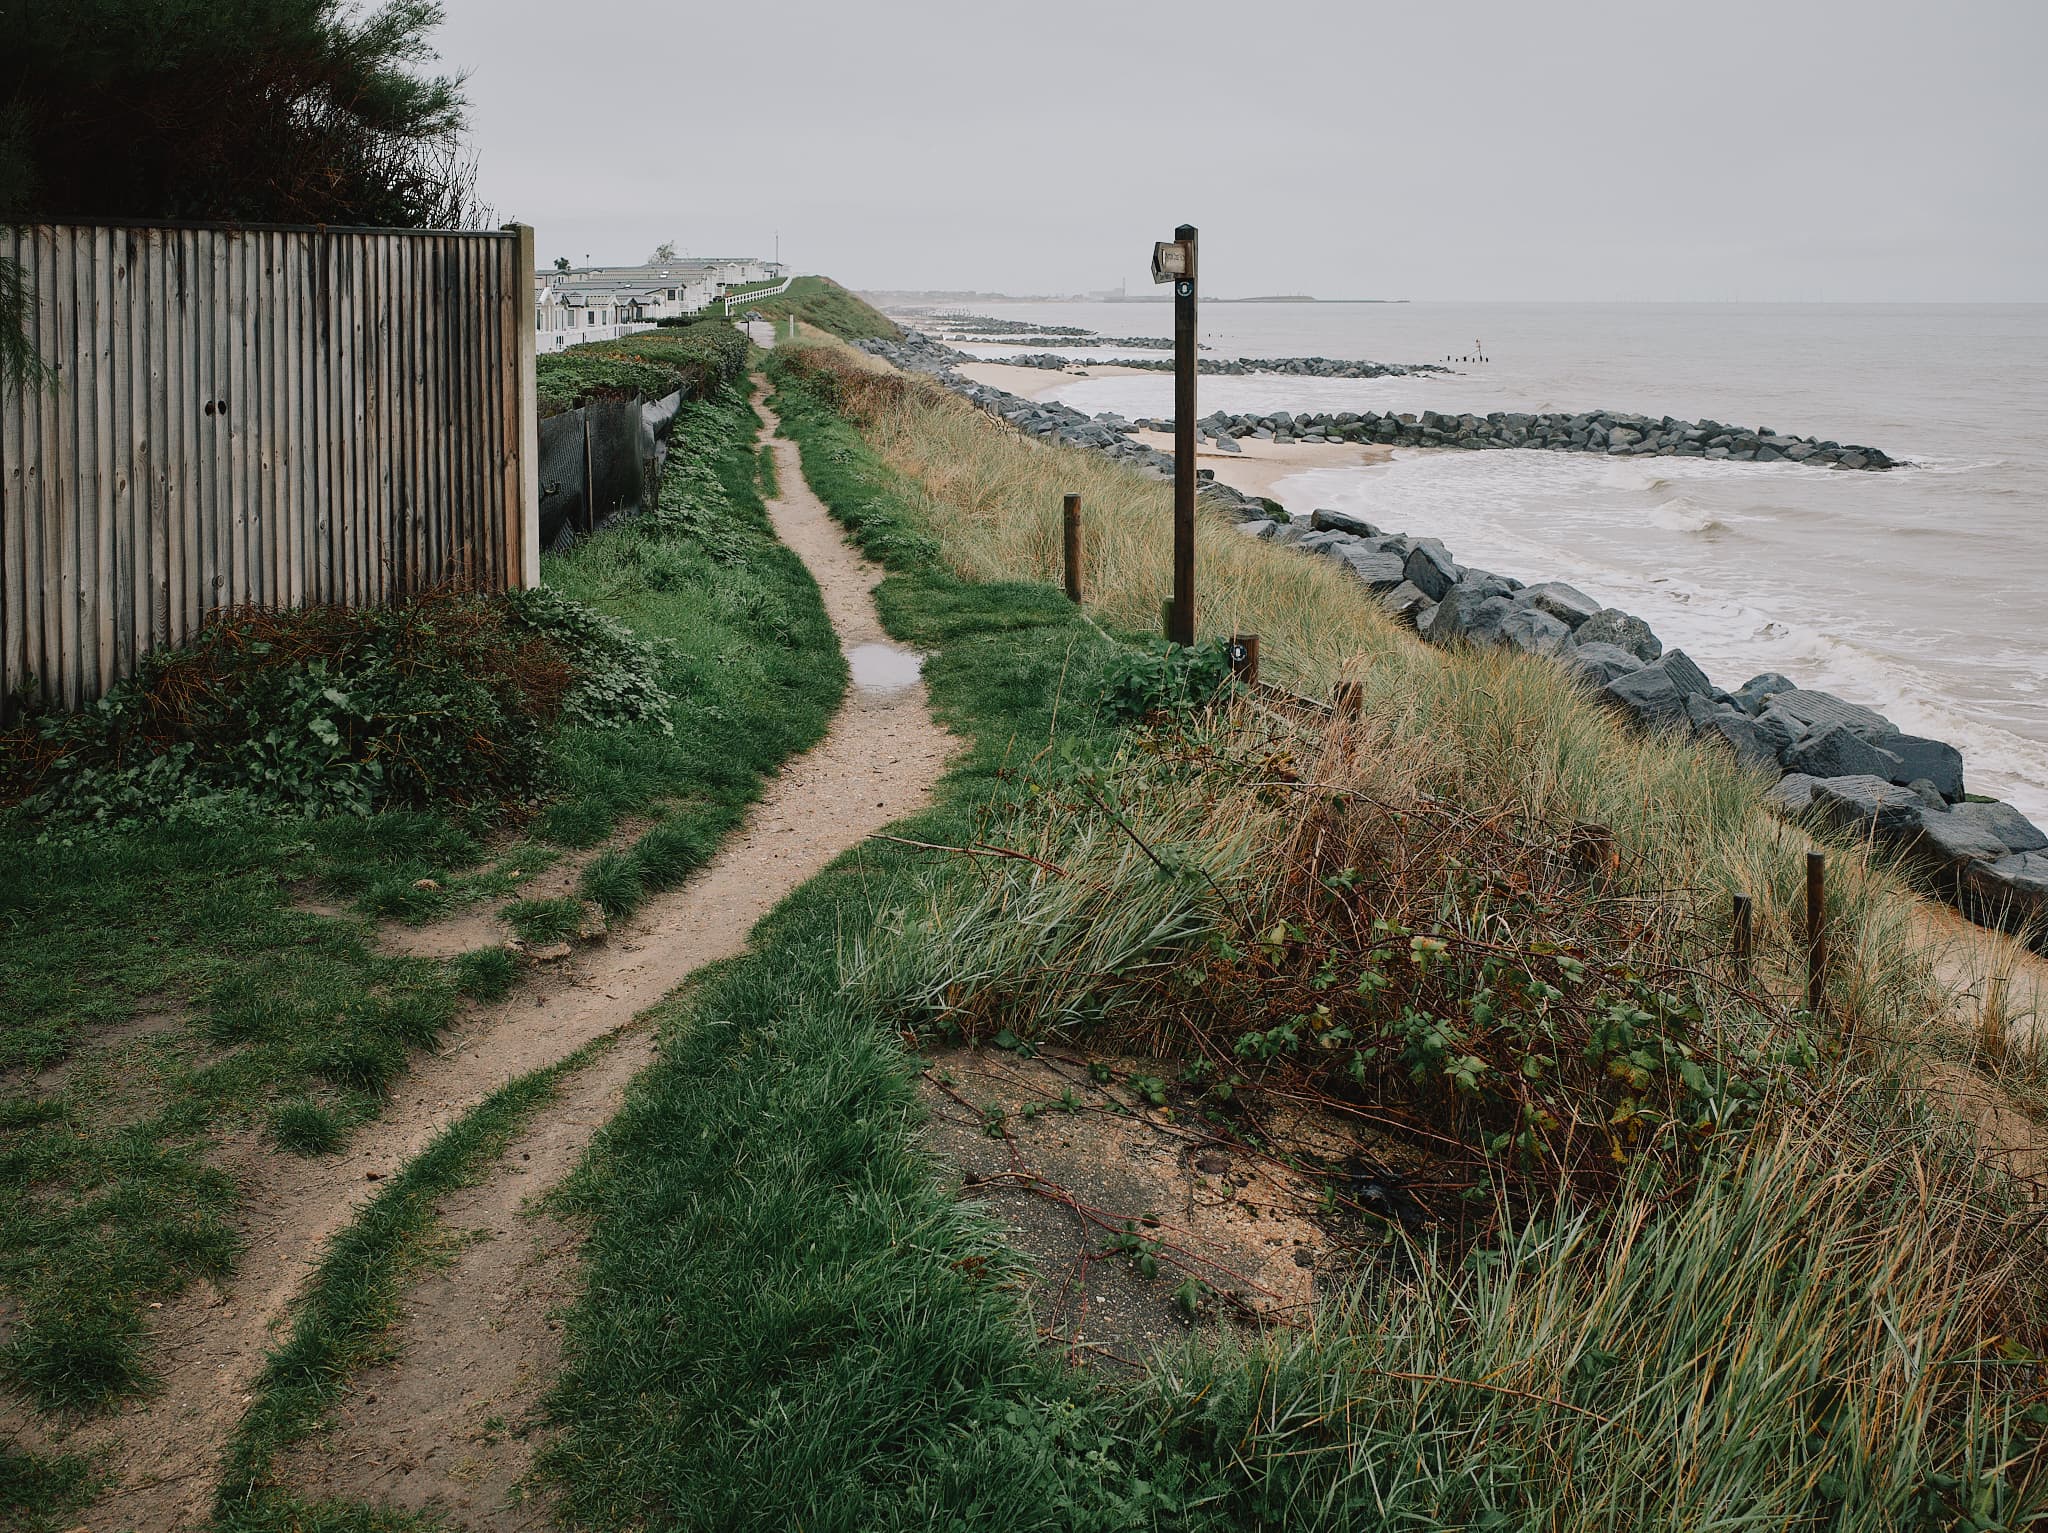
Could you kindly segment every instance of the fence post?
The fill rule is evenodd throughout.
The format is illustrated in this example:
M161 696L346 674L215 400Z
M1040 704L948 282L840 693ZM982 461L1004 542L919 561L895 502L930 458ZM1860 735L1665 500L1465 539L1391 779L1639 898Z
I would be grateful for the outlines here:
M535 313L535 233L531 225L515 224L511 226L516 242L512 312L517 316L516 379L512 402L519 435L518 500L506 510L516 530L517 564L508 574L508 586L536 587L540 584L539 465Z
M583 530L587 533L594 530L596 525L596 515L594 503L594 485L589 408L587 404L579 409L582 439L583 491Z
M1738 978L1745 983L1749 980L1751 971L1753 936L1753 911L1751 898L1745 894L1738 893L1733 896L1732 914L1734 961Z
M1228 652L1232 674L1240 681L1248 685L1256 684L1258 680L1259 662L1259 638L1257 634L1233 635L1229 641Z
M1063 542L1065 591L1069 599L1077 605L1083 601L1082 578L1082 533L1079 494L1069 493L1063 497Z
M1818 1020L1824 1009L1828 949L1825 919L1825 853L1809 851L1806 860L1807 967L1808 1014Z

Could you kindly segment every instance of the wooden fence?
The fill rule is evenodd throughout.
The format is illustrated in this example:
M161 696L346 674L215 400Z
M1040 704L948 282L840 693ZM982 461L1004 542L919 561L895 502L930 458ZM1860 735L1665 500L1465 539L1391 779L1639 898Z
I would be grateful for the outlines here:
M151 647L187 638L210 614L232 607L379 603L452 580L498 590L538 580L532 230L472 233L304 228L64 224L0 230L0 256L22 266L33 306L27 331L53 378L0 393L0 715L23 693L75 707L105 691Z

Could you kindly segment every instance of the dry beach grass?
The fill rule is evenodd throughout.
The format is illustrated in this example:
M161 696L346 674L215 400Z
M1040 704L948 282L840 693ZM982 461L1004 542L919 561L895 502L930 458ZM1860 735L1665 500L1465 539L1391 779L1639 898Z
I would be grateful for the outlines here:
M1499 652L1424 647L1331 565L1247 539L1218 518L1199 527L1203 633L1259 632L1266 677L1313 697L1346 680L1362 689L1361 725L1301 744L1293 780L1394 810L1377 843L1413 836L1402 820L1433 804L1491 826L1599 828L1603 893L1645 912L1616 962L1724 977L1732 894L1755 901L1758 1008L1703 1001L1714 1043L1808 1026L1823 1051L1795 1080L1772 1085L1739 1155L1699 1181L1682 1164L1610 1175L1599 1197L1566 1197L1507 1244L1503 1265L1477 1278L1425 1263L1385 1290L1324 1312L1307 1333L1194 1351L1153 1371L1153 1411L1284 1485L1291 1510L1438 1495L1464 1441L1488 1440L1487 1462L1526 1470L1562 1450L1573 1479L1538 1496L1539 1525L1621 1527L1769 1502L1787 1517L1839 1473L1883 1477L1929 1451L1949 1466L1926 1514L1964 1503L1997 1520L2030 1503L2035 1451L1997 1425L2032 1399L2047 1316L2032 1209L2042 1136L2033 1111L2041 1065L2028 990L2024 954L2004 938L1957 935L1879 854L1844 844L1830 854L1828 919L1834 948L1825 1016L1801 1015L1805 832L1765 810L1756 780L1718 750L1638 732L1596 704L1561 667ZM884 934L855 971L877 1004L988 1027L1196 1052L1215 992L1180 1007L1131 975L1181 962L1190 934L1218 927L1239 943L1274 913L1278 891L1334 870L1301 830L1314 811L1260 800L1241 761L1138 787L1119 801L1133 833L1121 839L1092 802L1043 801L997 838L1035 857L932 892L895 943ZM955 573L972 580L1058 581L1061 495L1083 497L1087 607L1109 628L1153 631L1170 584L1168 489L1086 453L1034 443L929 384L881 374L821 347L800 362L857 422ZM1557 1394L1592 1368L1627 1375L1590 1424ZM1816 1432L1850 1431L1856 1452L1824 1469L1789 1432L1802 1419ZM1139 841L1202 868L1211 885L1149 878ZM1994 1464L1932 1444L1996 1440L2012 1453ZM1608 1106L1594 1081L1573 1102Z

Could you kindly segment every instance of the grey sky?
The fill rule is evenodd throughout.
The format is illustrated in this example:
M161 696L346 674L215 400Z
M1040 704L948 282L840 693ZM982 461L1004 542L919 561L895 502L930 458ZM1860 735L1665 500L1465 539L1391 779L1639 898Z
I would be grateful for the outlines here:
M1137 4L1123 1L704 4L704 0L447 0L443 64L467 73L485 194L503 215L535 223L542 258L638 259L665 237L692 254L768 253L779 228L784 259L863 287L1065 292L1142 282L1151 242L1185 219L1202 226L1205 290L1219 296L1280 292L1428 299L2048 300L2048 0L1802 0L1605 4L1565 0Z

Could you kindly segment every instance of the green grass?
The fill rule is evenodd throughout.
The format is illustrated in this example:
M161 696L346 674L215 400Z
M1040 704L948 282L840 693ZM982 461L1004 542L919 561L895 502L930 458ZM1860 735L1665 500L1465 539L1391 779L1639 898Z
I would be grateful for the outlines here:
M1990 1325L1987 1292L2021 1273L1985 1260L2006 1214L1948 1135L1867 1062L1822 1078L1838 1110L1773 1103L1770 1132L1734 1138L1704 1174L1674 1188L1651 1159L1605 1203L1537 1209L1465 1264L1395 1263L1303 1333L1165 1356L1128 1387L1095 1386L1037 1351L1008 1287L1001 1243L948 1193L914 1140L920 1111L900 1035L849 983L849 961L941 890L972 890L983 874L931 868L900 847L870 843L800 890L762 925L756 948L671 1007L662 1053L569 1192L592 1219L585 1297L569 1318L568 1367L553 1406L565 1433L546 1459L576 1525L594 1528L1602 1528L1759 1526L1845 1529L2018 1527L2036 1512L2035 1423L2020 1410L2040 1360ZM1033 824L1031 801L1122 741L1085 702L1116 647L1046 585L960 579L943 565L916 486L898 477L777 358L778 410L802 446L811 484L891 573L877 593L892 634L926 651L934 708L970 750L905 836L958 845Z
M435 1524L357 1507L302 1502L271 1482L271 1472L282 1452L320 1426L354 1370L381 1354L408 1281L434 1258L437 1204L446 1194L477 1181L530 1117L555 1097L562 1082L612 1043L606 1037L557 1063L509 1082L446 1129L379 1191L346 1230L331 1242L296 1315L291 1336L270 1358L230 1447L217 1494L216 1522L224 1531L289 1530L293 1533L430 1526Z
M782 319L793 313L801 320L848 341L871 337L900 338L901 328L856 295L828 278L817 276L796 277L787 292L748 306L769 318Z
M758 491L753 418L738 385L686 408L658 510L544 562L545 580L665 645L660 677L673 699L664 728L562 728L549 741L552 796L533 808L522 838L487 859L484 839L500 828L486 817L407 810L297 822L220 814L111 832L49 827L13 814L0 824L0 1164L0 1299L15 1312L0 1371L44 1408L94 1409L145 1386L151 1374L141 1315L200 1275L224 1279L235 1263L237 1188L212 1162L221 1136L252 1128L295 1153L318 1152L376 1117L385 1091L454 1018L464 999L501 996L512 982L509 958L471 955L450 963L381 954L371 915L424 920L470 901L510 895L564 848L594 845L627 814L656 816L655 826L593 874L611 915L703 866L777 763L819 738L844 688L844 667L813 583L797 558L773 539ZM339 917L303 908L310 897L351 907Z
M41 1455L0 1443L0 1526L26 1533L53 1533L76 1526L75 1512L89 1503L100 1480L89 1460L76 1454Z
M578 1525L854 1528L943 1525L980 1502L979 1525L1009 1528L1103 1526L1073 1512L1074 1455L1108 1436L1081 1389L1043 1371L994 1282L1003 1258L986 1231L976 1229L910 1146L916 1099L897 1041L838 993L837 947L875 903L911 886L916 856L876 842L848 856L777 909L757 936L757 952L719 967L669 1013L661 1056L567 1193L595 1221L586 1254L589 1294L570 1319L569 1366L555 1407L568 1431L548 1460ZM1040 585L966 585L938 571L855 435L798 396L779 397L815 488L836 508L863 505L860 538L891 570L877 594L893 634L933 655L926 669L938 716L971 743L933 811L910 823L905 834L940 841L969 837L985 802L1023 791L1018 769L1053 736L1053 712L1086 724L1078 700L1111 648L1056 592Z

